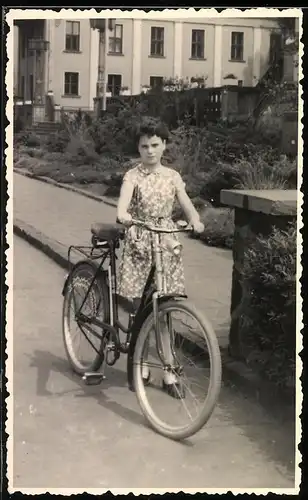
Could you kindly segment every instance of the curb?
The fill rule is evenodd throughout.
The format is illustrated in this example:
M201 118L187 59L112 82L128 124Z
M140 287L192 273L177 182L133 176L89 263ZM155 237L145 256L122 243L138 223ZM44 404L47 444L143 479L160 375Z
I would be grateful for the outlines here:
M296 401L295 392L287 391L285 392L279 389L269 382L263 379L242 362L231 358L227 352L222 353L223 379L226 384L234 387L247 397L251 398L258 402L265 410L275 418L280 420L295 421Z
M69 269L69 263L67 257L67 250L65 246L58 242L49 238L45 235L32 226L18 219L14 219L13 224L13 233L22 238L32 245L32 246L46 254L49 257L61 267L65 269Z
M292 394L286 394L278 390L270 383L262 379L242 362L231 359L226 350L221 350L222 360L223 382L227 385L241 392L247 397L256 400L265 410L276 418L282 418L293 421L295 417L295 396ZM13 233L24 239L37 249L44 253L64 269L69 270L69 263L67 257L67 248L61 243L51 239L32 226L18 219L14 219L13 224ZM123 303L121 305L124 309L128 310Z
M75 187L68 184L60 183L48 177L42 176L37 176L27 170L14 167L13 172L26 177L46 183L55 187L64 189L94 200L99 202L103 202L105 204L113 207L117 207L117 203L114 201L108 200L106 197L94 194L80 188Z

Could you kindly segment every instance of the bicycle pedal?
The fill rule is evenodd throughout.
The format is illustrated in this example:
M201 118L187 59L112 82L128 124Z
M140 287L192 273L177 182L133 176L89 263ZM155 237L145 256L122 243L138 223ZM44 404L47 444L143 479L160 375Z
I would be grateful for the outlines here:
M98 385L106 378L103 374L94 372L88 372L83 375L82 379L85 383L87 385Z

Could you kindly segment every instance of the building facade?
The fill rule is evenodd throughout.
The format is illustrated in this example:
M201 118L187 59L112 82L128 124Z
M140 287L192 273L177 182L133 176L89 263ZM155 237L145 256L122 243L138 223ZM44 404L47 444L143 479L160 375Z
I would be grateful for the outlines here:
M212 18L183 20L127 19L116 19L112 32L108 30L108 38L106 62L107 90L115 95L123 92L127 94L139 94L144 87L160 85L164 79L204 79L206 87L220 87L231 82L243 86L255 86L268 68L277 36L277 26L274 19L256 18ZM25 101L42 100L47 93L52 91L55 103L63 107L93 109L93 100L97 93L98 70L100 47L100 36L98 31L91 29L89 20L83 19L65 20L67 19L39 20L16 21L14 28L14 90L17 97Z

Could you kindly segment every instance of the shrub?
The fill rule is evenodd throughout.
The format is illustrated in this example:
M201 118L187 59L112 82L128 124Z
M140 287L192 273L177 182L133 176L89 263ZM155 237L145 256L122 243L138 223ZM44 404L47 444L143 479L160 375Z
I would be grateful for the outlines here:
M67 155L64 153L56 151L52 152L45 152L44 156L44 160L54 163L65 163L67 159Z
M79 136L72 136L69 141L66 148L66 152L68 157L73 164L93 164L99 160L99 156L95 150L93 141L84 137L81 135Z
M207 208L201 215L201 219L205 227L204 233L200 234L200 239L210 246L215 246L228 248L232 248L234 232L234 211L227 208Z
M59 177L65 175L69 168L69 167L58 163L53 165L51 162L42 162L36 161L38 162L32 164L28 166L28 170L38 177L49 177L55 180L61 181Z
M203 199L199 197L195 197L191 199L194 206L201 216L204 212L206 209L211 208L211 204ZM176 201L174 205L174 207L172 217L175 220L179 220L184 219L185 221L186 217L185 214L178 202Z
M20 117L14 117L14 135L20 133L24 128L24 124Z
M25 153L31 157L37 158L41 158L45 157L45 151L41 147L31 148L26 147L26 148L23 150L27 152Z
M214 206L220 206L220 193L222 189L234 189L239 183L239 167L238 163L233 164L222 162L218 162L210 171L204 184L200 186L200 195L206 199L210 199Z
M31 148L33 148L41 146L42 141L40 137L34 133L29 131L25 132L22 131L14 135L14 140L15 144L17 144L25 146Z
M247 362L267 378L273 381L279 386L288 387L294 383L295 366L296 314L296 224L294 223L285 231L274 229L270 237L259 237L255 242L252 248L246 251L246 255L242 279L244 291L241 307L241 343L243 354Z
M106 154L117 155L120 153L123 155L132 155L136 154L136 146L133 137L133 132L134 128L144 113L142 105L136 103L134 106L130 107L125 106L120 108L116 115L109 115L108 113L101 119L92 123L88 130L89 135L95 144L95 151L99 154Z
M292 183L295 182L294 189L296 186L297 166L295 161L288 160L286 156L282 156L279 161L275 161L271 166L263 157L259 157L253 160L255 161L240 160L236 162L236 166L238 169L240 181L236 187L240 189L254 189L258 190L275 189L284 189L292 187Z
M45 142L45 146L48 152L61 152L63 153L66 149L67 145L69 141L69 135L67 131L68 130L60 130L60 131L55 133L55 134L50 135Z

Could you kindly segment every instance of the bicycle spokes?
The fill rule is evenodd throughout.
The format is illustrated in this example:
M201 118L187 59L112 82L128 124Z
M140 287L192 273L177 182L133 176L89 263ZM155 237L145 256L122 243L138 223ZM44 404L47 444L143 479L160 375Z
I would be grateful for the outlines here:
M210 365L209 360L204 354L207 350L206 339L197 324L193 325L193 318L181 318L179 312L174 313L160 314L159 322L161 327L160 331L161 347L163 355L163 360L156 344L155 326L151 329L144 344L143 353L141 363L141 368L151 372L151 383L144 388L149 405L155 414L167 424L175 425L175 421L180 426L185 425L185 420L192 422L197 416L205 401L210 382ZM178 397L172 397L163 390L163 380L168 381L174 386L174 393L178 392ZM196 349L196 340L198 344L198 349Z
M71 291L69 306L69 320L71 333L70 338L71 343L74 344L74 350L80 361L80 363L86 365L88 361L93 355L93 350L98 354L102 354L102 332L92 324L91 320L94 318L98 319L101 314L100 306L101 302L99 294L96 291L94 287L88 292L89 282L85 277L75 277L70 285Z

